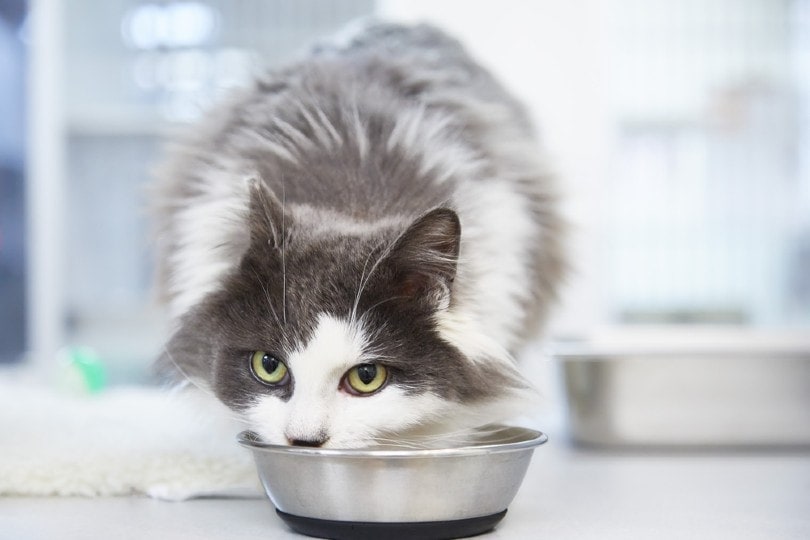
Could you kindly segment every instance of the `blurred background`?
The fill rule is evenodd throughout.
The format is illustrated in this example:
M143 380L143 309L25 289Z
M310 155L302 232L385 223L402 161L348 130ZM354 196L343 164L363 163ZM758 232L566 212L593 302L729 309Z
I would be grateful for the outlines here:
M141 1L137 0L1 0L0 17L0 362L51 365L64 347L83 347L102 361L109 383L147 382L149 364L159 351L165 330L163 316L151 293L152 264L144 189L164 141L258 71L280 65L304 52L309 44L359 17L374 14L405 21L432 21L454 33L530 107L565 197L565 211L572 224L573 273L548 335L554 341L587 341L593 335L645 333L652 328L682 336L720 329L725 337L754 335L807 337L810 326L810 0L576 0L572 1L274 0Z

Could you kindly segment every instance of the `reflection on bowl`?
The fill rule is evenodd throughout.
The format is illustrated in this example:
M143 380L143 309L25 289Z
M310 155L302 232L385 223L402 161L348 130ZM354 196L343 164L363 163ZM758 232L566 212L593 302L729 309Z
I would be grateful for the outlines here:
M494 527L502 518L520 486L535 448L548 440L544 434L530 429L502 426L490 426L462 447L420 449L378 448L345 450L272 445L263 443L251 431L239 434L239 442L253 452L262 484L281 517L295 530L315 536L333 538L431 538L452 538L482 533Z

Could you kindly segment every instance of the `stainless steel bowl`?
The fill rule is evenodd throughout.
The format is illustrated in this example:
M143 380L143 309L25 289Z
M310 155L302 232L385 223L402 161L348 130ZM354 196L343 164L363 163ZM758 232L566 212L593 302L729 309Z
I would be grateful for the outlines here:
M689 333L669 331L653 334L644 342L636 338L620 344L589 343L556 347L555 356L561 363L568 405L568 424L574 441L588 446L695 448L718 447L810 447L810 343L805 339L737 332L700 331L692 329Z
M525 428L499 426L484 432L470 444L462 447L431 449L328 449L272 445L261 442L251 431L239 434L239 442L253 452L261 482L279 514L292 528L309 535L333 538L373 538L383 534L393 538L449 538L477 534L493 528L504 515L507 507L516 495L536 447L546 442L547 438L543 433Z

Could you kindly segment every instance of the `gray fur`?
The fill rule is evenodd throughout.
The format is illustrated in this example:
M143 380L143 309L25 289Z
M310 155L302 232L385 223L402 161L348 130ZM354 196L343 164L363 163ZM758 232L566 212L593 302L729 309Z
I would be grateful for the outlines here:
M538 330L555 295L563 270L561 227L551 180L532 154L533 136L525 110L451 38L428 26L407 27L383 24L371 26L344 48L322 47L310 57L283 70L268 73L200 125L172 150L155 189L159 278L162 297L170 303L185 293L180 266L192 256L232 262L203 296L176 317L177 331L167 347L167 357L187 376L210 385L224 402L237 409L247 406L253 394L274 392L284 400L294 391L295 382L283 389L267 389L250 376L247 359L252 350L283 351L307 341L319 313L362 318L372 337L370 347L392 368L392 382L414 392L430 392L462 403L484 400L507 388L522 386L517 374L496 363L474 362L436 329L436 314L475 294L476 270L465 267L465 215L457 216L458 202L466 187L498 179L525 201L533 224L533 241L521 248L530 277L513 317L514 339L500 345L512 352ZM207 204L216 209L220 196L238 198L246 198L243 211L207 219L207 213L181 213ZM200 217L190 241L189 216ZM205 246L205 237L218 239ZM505 241L512 231L502 229Z

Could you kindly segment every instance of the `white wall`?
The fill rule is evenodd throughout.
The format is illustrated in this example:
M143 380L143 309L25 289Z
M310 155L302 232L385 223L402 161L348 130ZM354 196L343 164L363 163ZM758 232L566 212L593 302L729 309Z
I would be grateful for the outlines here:
M380 15L398 20L434 22L454 34L531 108L566 197L565 210L573 225L572 252L575 269L552 329L556 335L592 332L597 326L631 320L743 321L760 327L810 323L810 302L788 276L800 274L810 226L803 209L810 184L806 171L808 123L798 119L810 102L810 92L797 91L810 68L806 39L810 1L748 0L534 0L378 0Z
M444 0L379 0L378 5L381 16L404 21L427 21L441 26L463 41L472 53L530 107L552 165L558 174L565 199L565 211L572 225L572 257L576 265L561 307L551 327L555 335L577 333L599 323L603 314L602 280L597 257L597 236L591 231L598 226L612 138L605 79L611 75L606 72L605 23L604 2L593 0L542 0L530 2L515 0L484 1Z

